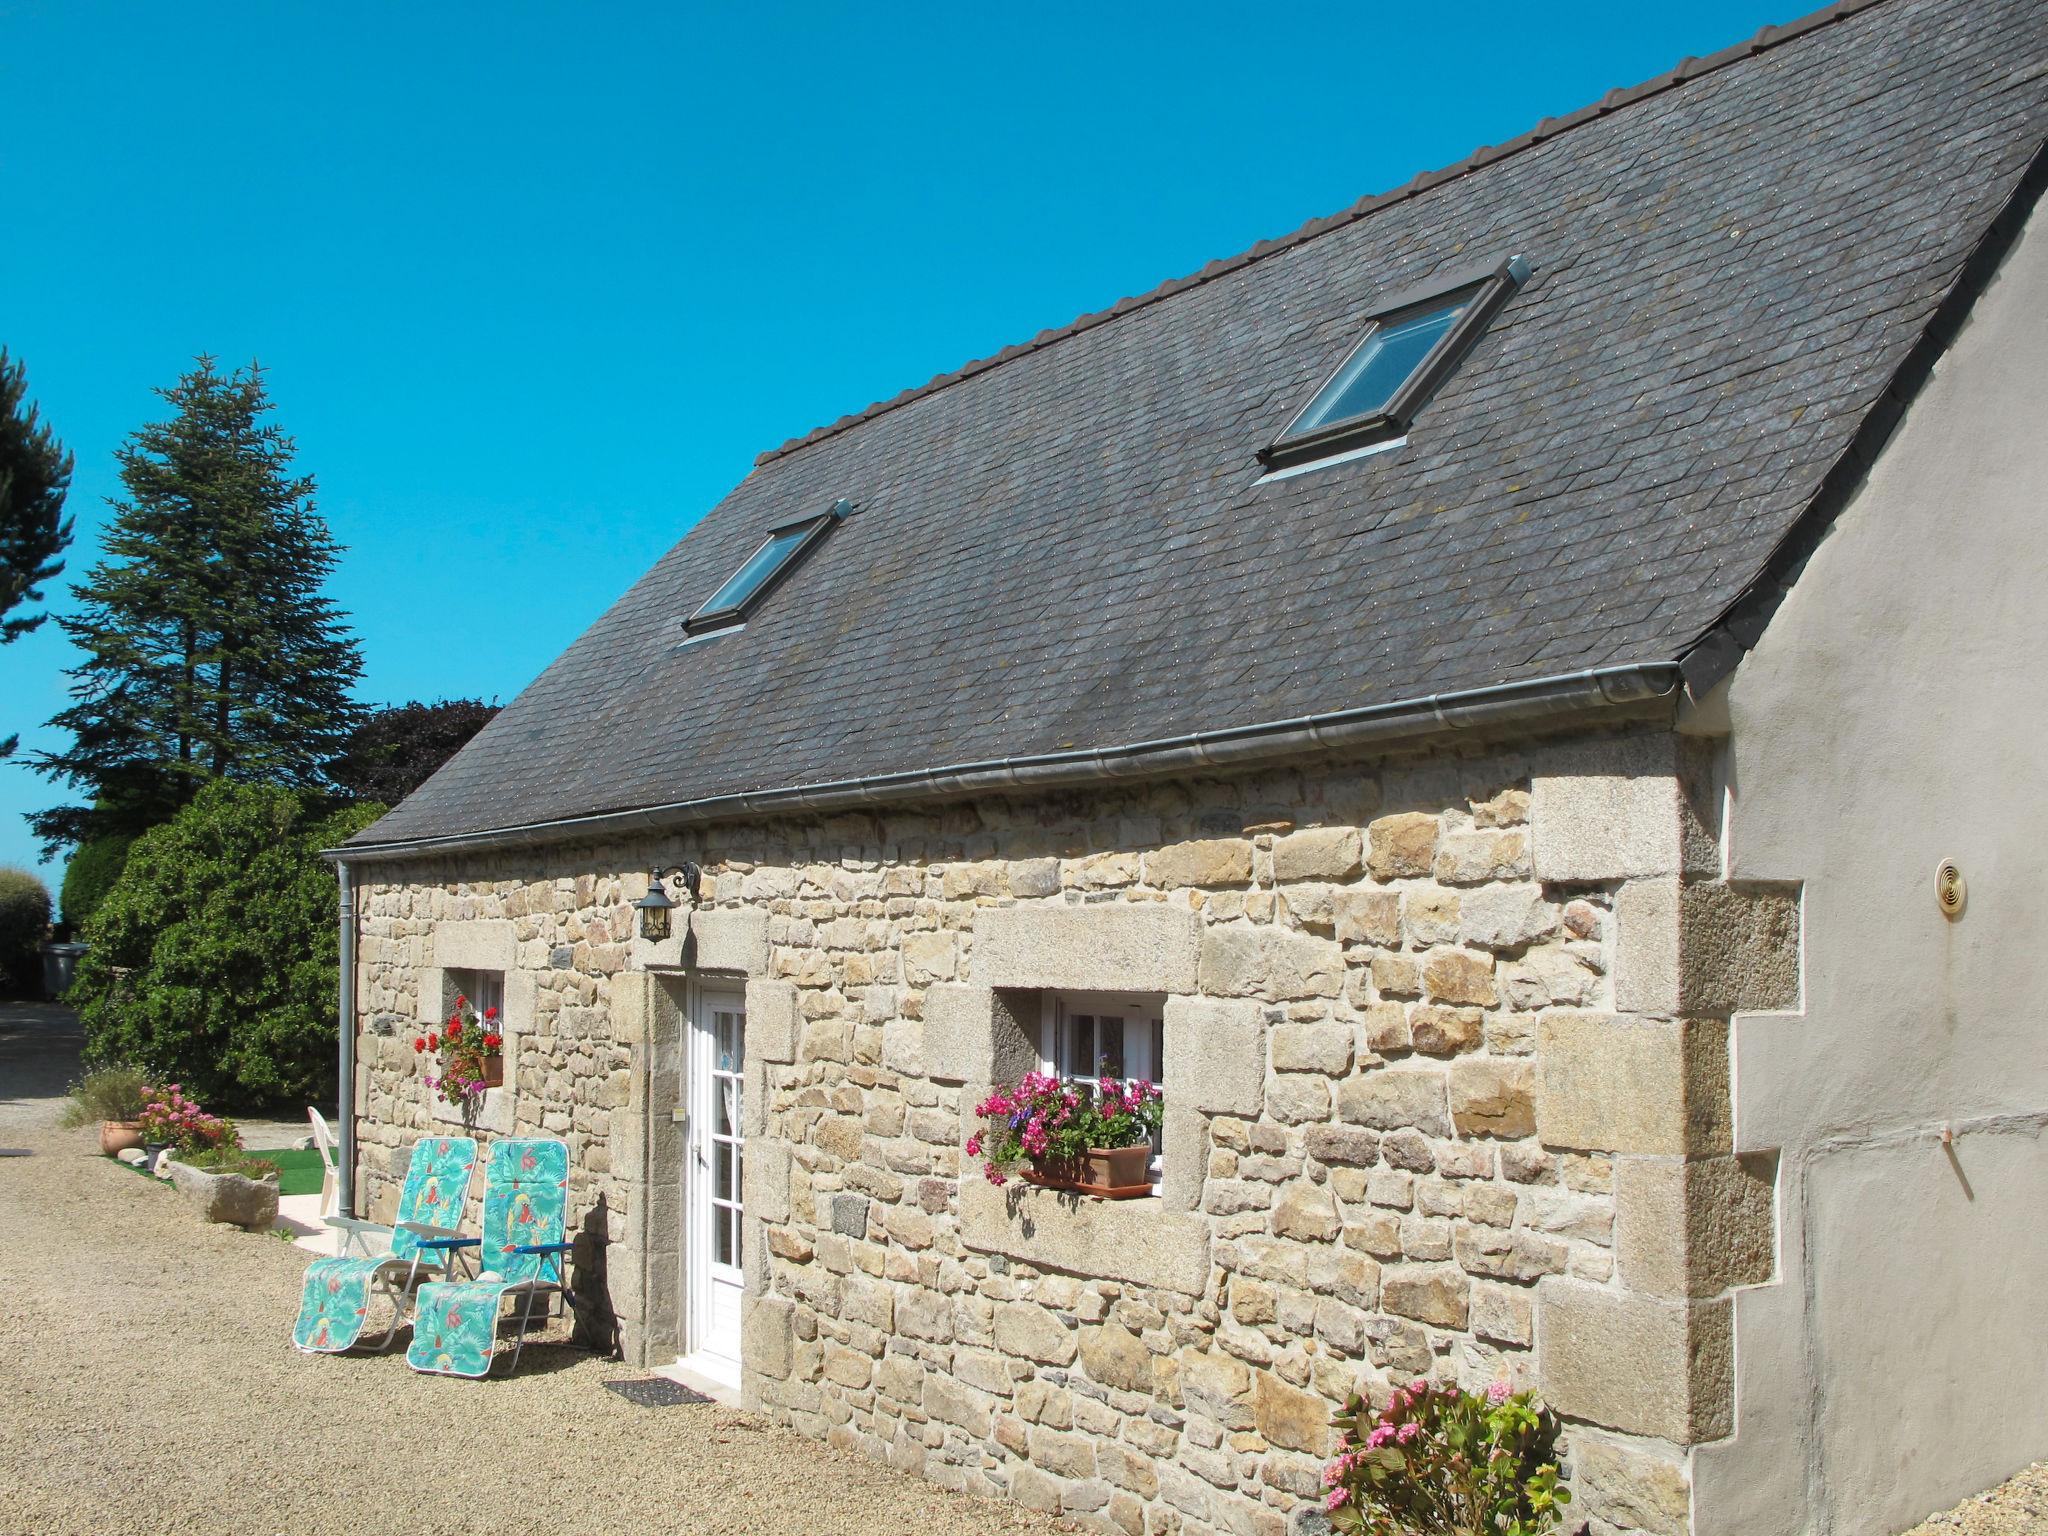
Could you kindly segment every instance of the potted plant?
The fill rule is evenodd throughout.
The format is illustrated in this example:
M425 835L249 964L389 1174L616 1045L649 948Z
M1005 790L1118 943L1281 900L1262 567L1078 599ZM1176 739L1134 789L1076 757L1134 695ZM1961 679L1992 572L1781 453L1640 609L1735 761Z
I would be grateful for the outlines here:
M1032 1071L1011 1088L998 1090L975 1107L983 1126L967 1139L967 1154L982 1158L987 1179L1001 1186L1016 1169L1027 1182L1109 1198L1131 1198L1150 1194L1151 1137L1162 1121L1162 1091L1149 1081L1127 1082L1105 1074L1092 1087L1084 1082L1066 1082Z
M136 1122L150 1171L156 1171L165 1154L174 1150L183 1155L225 1146L239 1146L239 1136L231 1122L203 1111L197 1102L184 1095L180 1085L173 1083L158 1089L146 1089L142 1110Z
M466 996L458 995L455 1009L441 1029L415 1038L416 1054L434 1053L440 1072L426 1076L426 1085L462 1113L465 1125L473 1124L476 1110L488 1089L503 1086L502 1034L497 1029L498 1010L492 1006L480 1015Z
M108 1157L142 1145L143 1140L139 1121L149 1089L141 1070L119 1064L103 1066L89 1071L70 1091L70 1101L63 1112L62 1125L72 1129L98 1122L101 1151Z

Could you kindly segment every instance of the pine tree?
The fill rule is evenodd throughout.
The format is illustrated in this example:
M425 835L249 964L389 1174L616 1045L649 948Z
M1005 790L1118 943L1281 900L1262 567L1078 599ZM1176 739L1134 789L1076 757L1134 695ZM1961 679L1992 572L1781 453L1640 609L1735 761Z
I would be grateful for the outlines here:
M110 833L135 833L164 820L215 778L307 789L322 785L321 766L338 752L360 715L348 694L360 671L359 653L343 616L321 590L340 553L313 504L314 480L293 472L294 443L273 423L260 366L224 373L203 356L164 396L174 414L133 434L117 455L127 499L110 502L115 515L103 538L103 556L75 592L82 609L58 621L86 658L70 672L72 705L50 722L74 734L70 750L41 756L37 771L89 792L93 804L36 813L30 823L52 848Z
M0 646L36 629L48 615L41 613L11 619L6 616L20 605L41 600L40 584L59 575L64 566L57 557L71 541L73 524L61 515L74 463L31 404L26 404L25 368L0 348ZM0 759L11 754L18 737L0 738Z

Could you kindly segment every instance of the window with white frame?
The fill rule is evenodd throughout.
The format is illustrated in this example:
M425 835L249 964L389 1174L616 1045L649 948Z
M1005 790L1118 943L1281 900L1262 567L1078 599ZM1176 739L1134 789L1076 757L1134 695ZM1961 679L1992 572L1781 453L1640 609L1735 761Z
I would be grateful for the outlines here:
M451 969L446 972L445 986L449 993L446 1008L453 1013L456 995L467 998L480 1019L489 1018L498 1025L501 1034L504 1005L504 972L472 969Z
M1040 1043L1040 1069L1064 1081L1086 1082L1091 1087L1104 1076L1129 1082L1148 1081L1163 1088L1164 1049L1163 998L1155 995L1065 991L1046 991ZM1154 1132L1151 1172L1155 1184L1160 1177L1161 1135Z

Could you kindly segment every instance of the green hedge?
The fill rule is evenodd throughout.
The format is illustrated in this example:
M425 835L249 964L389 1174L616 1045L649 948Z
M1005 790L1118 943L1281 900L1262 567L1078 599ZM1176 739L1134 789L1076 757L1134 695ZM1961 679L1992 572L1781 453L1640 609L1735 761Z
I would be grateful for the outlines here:
M317 852L341 842L381 815L381 806L358 806L331 814L289 790L216 782L169 822L136 839L120 876L97 910L70 999L81 1011L92 1058L144 1062L159 1081L174 1081L210 1107L240 1109L331 1100L336 1084L337 892L334 871Z
M47 889L35 873L15 867L0 867L0 997L39 998L42 994L42 963L40 950L50 925L51 903Z
M83 939L84 928L120 875L134 840L132 834L116 833L91 840L77 847L67 865L61 882L60 899L61 917L70 927L74 938Z

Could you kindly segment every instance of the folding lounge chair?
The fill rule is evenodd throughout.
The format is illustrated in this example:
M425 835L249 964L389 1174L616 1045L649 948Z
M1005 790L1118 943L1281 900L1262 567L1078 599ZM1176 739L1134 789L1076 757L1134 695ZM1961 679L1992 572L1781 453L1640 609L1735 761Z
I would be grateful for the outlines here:
M500 1349L498 1330L502 1303L511 1299L519 1329L508 1369L514 1372L537 1306L558 1298L572 1304L563 1264L572 1244L564 1240L568 1156L566 1144L556 1139L511 1139L494 1142L486 1169L482 1237L466 1241L480 1247L484 1270L474 1281L425 1283L419 1290L407 1362L417 1371L479 1378L489 1374Z
M390 1299L394 1316L377 1348L388 1347L421 1279L444 1274L451 1255L462 1247L458 1224L476 1160L476 1142L466 1137L432 1137L415 1143L393 1227L339 1215L327 1217L327 1224L343 1233L341 1256L317 1259L308 1267L293 1336L294 1346L305 1352L340 1352L355 1345L365 1330L372 1292Z

